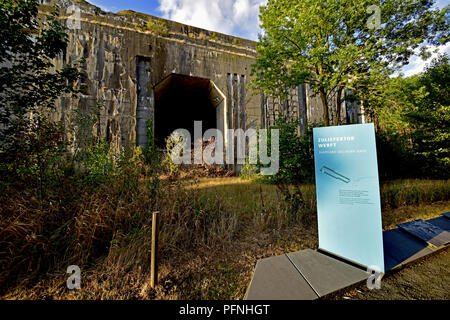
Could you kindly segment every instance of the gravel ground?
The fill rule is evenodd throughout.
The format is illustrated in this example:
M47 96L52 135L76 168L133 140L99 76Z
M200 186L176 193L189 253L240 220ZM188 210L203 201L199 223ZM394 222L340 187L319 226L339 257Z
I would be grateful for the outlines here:
M330 298L335 299L370 300L450 300L450 248L431 255L415 263L408 265L394 273L386 276L382 281L380 290L369 290L364 283L353 289L344 293Z

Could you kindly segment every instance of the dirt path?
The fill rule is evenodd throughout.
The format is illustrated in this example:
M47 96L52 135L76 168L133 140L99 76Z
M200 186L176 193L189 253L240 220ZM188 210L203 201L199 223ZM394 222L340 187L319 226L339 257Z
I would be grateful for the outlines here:
M329 298L333 299L375 300L450 300L450 248L425 258L416 263L407 266L393 274L386 277L382 280L382 288L379 290L369 290L364 283L349 292Z

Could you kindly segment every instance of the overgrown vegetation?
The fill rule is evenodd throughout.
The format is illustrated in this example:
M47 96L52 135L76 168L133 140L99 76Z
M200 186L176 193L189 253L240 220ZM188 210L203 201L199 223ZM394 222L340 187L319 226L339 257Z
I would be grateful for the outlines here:
M147 30L155 33L161 36L166 36L166 38L169 34L169 30L166 24L167 23L162 20L153 18L148 18L148 22L144 28L144 30Z
M71 65L54 71L52 60L68 45L65 30L54 18L50 18L41 32L35 19L37 2L22 0L0 0L1 19L0 62L6 64L0 71L1 132L0 137L0 297L113 299L139 298L143 299L162 298L242 298L256 260L262 257L316 246L316 198L313 183L313 157L310 129L303 137L297 133L298 122L279 119L273 128L280 129L280 170L278 175L253 181L226 177L232 173L221 166L196 165L188 168L173 165L170 155L174 143L169 141L165 152L160 154L153 143L149 143L145 150L130 145L119 152L113 151L110 144L95 134L104 100L100 99L95 103L82 109L75 106L64 123L49 118L57 97L78 92L78 70ZM384 183L381 188L382 206L388 216L388 227L403 220L405 216L396 214L398 208L406 211L412 205L434 204L428 215L436 215L449 206L450 186L449 180L399 180ZM432 127L425 124L428 108L435 108L434 116L439 117L441 108L448 109L448 104L428 106L424 97L420 106L415 98L411 100L412 113L398 113L403 117L413 117L414 131L408 126L404 133L418 132L415 143L422 139L430 144L437 143L431 138ZM160 211L160 284L156 290L149 289L149 264L152 216L153 211ZM83 272L83 290L69 292L65 286L67 265L78 264ZM446 74L438 73L430 78L431 84L420 82L430 94L447 97L445 82L441 82L444 92L435 83ZM247 176L253 180L261 166L247 166ZM153 141L153 124L150 120L147 124L149 142ZM423 217L417 210L407 215L413 218ZM380 129L385 118L379 113ZM425 152L416 149L418 155Z
M384 82L374 91L361 91L358 96L364 100L367 108L368 115L376 126L377 150L380 180L420 178L448 179L450 175L450 72L450 68L448 56L444 54L436 58L428 65L423 73L406 78L400 76L392 78L385 77ZM279 118L270 129L280 129L280 169L279 174L265 178L258 175L260 165L255 166L245 165L241 175L243 179L251 179L273 183L283 189L288 185L309 182L314 179L312 128L322 124L309 124L307 132L303 135L298 134L298 121ZM289 192L284 192L289 201L293 201Z
M448 178L450 173L449 142L450 138L449 107L449 70L448 57L444 55L433 61L423 74L407 78L400 77L390 78L406 64L413 55L419 52L422 59L431 57L430 45L437 47L448 43L449 6L436 10L433 1L412 2L408 1L327 1L323 5L314 0L309 1L271 0L261 8L260 16L263 32L256 47L258 56L252 70L254 77L251 84L257 91L282 100L286 99L290 89L304 83L308 84L314 94L320 97L323 108L323 125L341 125L343 99L362 102L370 120L376 123L380 175L383 180L398 178ZM286 150L285 159L294 159L289 155L306 152L293 143L291 149ZM281 171L276 179L291 180ZM376 19L377 10L379 14L378 24L373 24ZM281 139L288 139L293 134L286 134ZM331 110L334 103L337 107L335 111Z
M415 49L420 48L421 56L428 56L430 52L428 45L438 46L449 42L448 32L449 24L447 8L442 10L434 9L434 0L414 1L333 0L322 3L315 0L269 0L267 4L261 8L260 15L262 34L256 47L258 56L252 72L255 76L252 82L254 87L268 95L285 99L290 89L304 83L308 84L316 95L320 97L323 107L323 124L327 126L331 124L339 125L341 117L342 95L347 89L359 91L365 88L370 90L369 84L390 74L395 70L407 64ZM330 111L333 101L336 101L337 109L333 119ZM377 14L371 15L370 12L379 12L378 24L373 21Z
M305 208L305 200L301 190L300 186L314 181L314 168L312 132L308 127L304 135L300 135L298 131L299 123L299 119L287 119L280 116L268 132L268 150L271 150L271 134L273 129L279 130L279 169L277 174L266 176L260 175L261 169L265 166L259 162L255 165L249 164L247 160L240 174L242 179L247 179L276 185L280 192L284 202L290 206L291 215L295 216L300 211Z
M406 78L398 77L386 80L376 93L366 95L371 114L377 126L377 130L380 170L383 178L423 177L430 177L446 179L450 177L450 72L449 59L447 55L441 55L432 61L423 73Z
M2 270L0 280L3 294L15 292L15 286L27 297L41 298L53 292L52 298L76 297L81 298L207 298L211 299L242 298L257 258L313 246L317 243L314 185L301 185L305 201L305 215L292 219L290 208L280 201L281 194L275 186L232 178L218 178L200 179L197 183L163 180L156 195L146 187L149 180L141 179L136 190L128 187L117 177L91 191L72 185L40 203L29 189L22 193L14 192L0 195L2 202L7 204L1 210L0 247L9 251L1 256ZM449 181L410 180L390 182L382 185L381 190L385 227L389 228L404 221L405 217L411 219L436 216L448 208L450 191ZM160 285L156 291L148 288L151 232L151 213L154 209L160 211L161 222L160 237L161 272ZM79 264L83 271L83 290L72 293L64 287L65 269L69 264ZM434 209L408 210L410 203L439 205ZM407 213L396 214L397 207Z
M78 78L79 73L75 67L68 65L59 70L54 70L53 61L67 45L68 38L64 28L56 19L56 14L51 16L44 22L39 22L36 17L37 13L37 2L22 0L1 0L0 5L0 115L0 173L2 177L0 187L4 188L18 180L37 186L40 199L47 183L53 183L52 177L60 176L63 170L61 161L64 148L63 129L62 124L49 121L48 116L54 108L54 102L59 96L76 92L74 84Z

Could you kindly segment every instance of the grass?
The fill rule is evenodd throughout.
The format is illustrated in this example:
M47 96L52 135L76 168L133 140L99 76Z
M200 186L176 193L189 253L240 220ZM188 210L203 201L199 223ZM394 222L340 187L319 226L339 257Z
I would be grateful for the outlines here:
M281 196L274 185L257 183L250 180L243 180L236 177L226 178L202 178L197 184L190 186L210 194L219 194L224 198L231 209L241 214L249 214L266 210L272 211L276 211L281 201ZM395 180L380 184L380 195L383 212L393 212L392 209L414 206L421 208L421 206L447 200L450 199L450 180L428 180L411 179L407 180ZM305 199L307 212L314 215L316 210L316 198L314 185L302 185L301 190ZM391 219L389 215L383 218Z
M396 208L405 206L434 203L435 202L445 200L450 198L450 180L426 180L410 179L408 180L395 180L384 183L381 187L381 195L382 207L383 209Z
M313 185L301 186L306 206L294 214L282 199L276 187L233 177L163 180L156 194L152 193L145 180L141 180L135 190L124 191L123 186L111 184L91 192L72 192L77 197L64 203L54 201L43 206L25 192L1 195L8 205L1 208L0 246L9 248L11 253L5 257L4 250L0 250L1 270L18 271L11 273L2 272L3 288L0 298L7 299L243 299L257 260L266 257L317 246L317 235L315 189ZM400 180L382 184L381 197L383 205L383 228L389 229L404 221L421 218L428 219L450 210L449 181ZM150 249L151 213L154 209L161 212L159 287L150 289L149 261ZM79 264L82 269L82 291L67 291L65 270L69 264ZM29 267L38 265L33 272L25 272ZM25 252L33 253L26 257ZM50 245L56 241L59 245Z

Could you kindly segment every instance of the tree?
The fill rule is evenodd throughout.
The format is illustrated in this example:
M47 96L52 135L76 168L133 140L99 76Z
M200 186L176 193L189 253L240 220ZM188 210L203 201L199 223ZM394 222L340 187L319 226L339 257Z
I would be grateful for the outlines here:
M16 131L12 123L18 120L22 120L26 114L48 108L53 108L55 100L62 94L74 91L74 83L78 78L78 70L68 64L60 70L54 70L53 60L66 49L68 40L65 28L56 20L56 13L48 17L47 21L40 24L37 18L38 8L38 1L28 0L0 0L0 141L4 144L13 140Z
M377 92L365 92L364 97L370 106L369 111L375 122L377 130L378 148L380 171L390 177L427 177L446 178L450 176L450 72L449 57L444 54L432 60L423 73L418 74L405 78L401 76L386 79Z
M0 170L3 184L7 179L14 180L19 172L36 176L42 193L42 182L44 173L54 160L56 153L61 153L61 144L63 140L63 133L61 124L48 122L47 116L54 107L54 103L59 96L66 93L76 92L75 83L79 76L77 68L68 65L59 70L55 70L54 59L66 49L68 38L64 27L58 22L55 12L43 22L38 20L38 1L30 0L0 0Z
M412 136L413 142L413 149L421 164L421 171L436 177L447 178L450 176L450 81L450 69L449 60L447 55L442 55L432 61L425 71L417 80L417 90L419 98L410 100L405 115L407 120L411 125L414 132Z
M255 76L252 84L255 89L263 91L267 95L286 97L288 89L306 83L310 85L314 93L319 95L323 105L323 121L325 126L330 124L329 108L331 100L336 98L338 107L335 125L339 124L342 93L347 89L357 90L383 78L407 63L414 50L420 47L422 56L430 55L427 45L439 45L447 43L449 39L448 33L449 23L446 19L447 8L441 11L433 8L433 0L414 1L406 0L389 0L379 1L359 0L330 0L326 1L308 0L269 0L266 6L261 7L260 14L261 26L263 31L256 48L258 56L252 72ZM373 20L377 20L378 12L381 24L377 25Z

